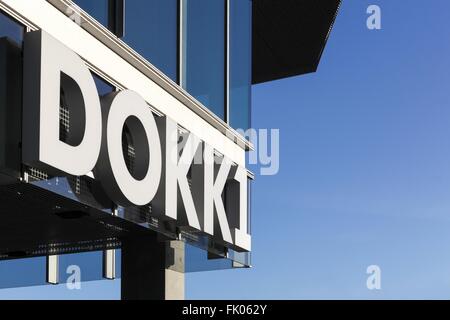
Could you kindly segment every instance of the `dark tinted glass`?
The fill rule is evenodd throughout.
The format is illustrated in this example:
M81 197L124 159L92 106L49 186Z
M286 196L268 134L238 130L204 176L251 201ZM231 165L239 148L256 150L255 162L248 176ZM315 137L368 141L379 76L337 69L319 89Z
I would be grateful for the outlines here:
M123 40L151 63L177 83L178 47L178 0L127 0L125 3L125 33Z
M94 74L93 75L94 81L96 85L97 89L98 92L100 97L107 94L112 92L116 90L115 89L114 86L113 86L98 76Z
M109 5L109 0L74 0L75 3L94 18L102 24L107 27L108 27L108 22L109 10L108 3Z
M225 108L225 23L225 0L186 0L183 10L183 86L187 91L201 102L218 116L224 120Z
M229 117L231 126L237 129L248 129L250 125L251 91L251 70L252 26L251 22L252 10L252 0L230 0L230 93Z
M24 26L23 26L9 17L7 15L0 11L0 38L6 37L13 40L17 43L21 45L23 40L23 37L25 30Z

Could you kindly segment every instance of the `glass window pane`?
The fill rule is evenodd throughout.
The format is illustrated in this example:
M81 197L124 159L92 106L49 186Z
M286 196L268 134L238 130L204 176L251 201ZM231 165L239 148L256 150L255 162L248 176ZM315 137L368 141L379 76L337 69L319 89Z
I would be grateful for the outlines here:
M75 3L99 22L105 26L108 27L108 21L109 11L108 6L109 0L74 0Z
M186 0L183 10L183 86L187 91L201 102L218 116L223 119L225 114L225 44L225 0Z
M104 80L100 77L95 74L92 74L100 97L115 91L115 90L114 86L113 86Z
M250 122L251 98L251 85L252 23L252 0L231 0L230 3L230 103L229 107L230 111L230 124L233 128L246 130L251 126Z
M178 0L129 0L125 2L125 33L123 40L151 63L177 83L178 47Z
M23 37L25 29L22 25L15 21L11 18L6 15L2 12L0 12L0 38L6 37L13 40L17 43L21 45L23 40Z

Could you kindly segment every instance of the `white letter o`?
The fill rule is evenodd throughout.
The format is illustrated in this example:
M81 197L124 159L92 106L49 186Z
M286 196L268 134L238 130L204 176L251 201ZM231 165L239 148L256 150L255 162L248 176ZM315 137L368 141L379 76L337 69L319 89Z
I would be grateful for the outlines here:
M102 98L103 128L103 137L101 154L97 164L95 174L100 180L103 187L113 201L124 206L134 205L142 206L151 202L158 189L161 176L162 164L161 148L158 130L153 114L144 99L133 91L126 90L118 93L113 93ZM145 160L140 162L138 170L142 172L143 179L137 179L129 172L124 156L122 146L122 135L125 122L131 118L135 120L131 122L131 131L139 130L138 125L145 131L135 136L134 143L135 149L148 149ZM141 164L149 164L144 169Z

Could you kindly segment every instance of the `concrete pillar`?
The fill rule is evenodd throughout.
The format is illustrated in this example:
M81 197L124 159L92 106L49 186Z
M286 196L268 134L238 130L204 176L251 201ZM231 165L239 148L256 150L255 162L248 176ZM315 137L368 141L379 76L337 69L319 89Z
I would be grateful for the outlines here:
M123 300L184 300L184 246L180 241L164 242L159 241L156 234L151 236L142 236L129 238L122 241L121 268L122 272L121 279L121 294Z
M185 278L184 280L185 270L184 268L185 264L185 247L184 242L180 241L172 241L166 243L166 270L165 274L166 300L184 300L185 290Z

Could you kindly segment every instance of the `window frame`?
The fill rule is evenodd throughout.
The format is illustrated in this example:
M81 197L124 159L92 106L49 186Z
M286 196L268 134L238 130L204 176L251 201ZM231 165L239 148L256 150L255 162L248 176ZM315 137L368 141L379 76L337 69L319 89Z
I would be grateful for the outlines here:
M128 46L105 26L99 23L91 16L84 12L85 24L81 27L115 53L123 57L125 61L132 65L150 79L166 90L182 103L185 103L188 108L237 145L247 151L254 149L254 145L250 141L235 130L225 120L220 118L213 112L187 92L182 86L182 79L181 72L179 72L179 82L175 82L158 69L154 68L147 60L142 57L132 48ZM30 30L37 30L39 27L22 16L17 15L15 11L11 10L0 1L0 8L4 10L24 24L28 26ZM71 7L70 3L66 3L66 0L46 0L64 14L68 17L67 9ZM181 61L183 56L181 51L182 47L180 44L182 41L182 17L180 5L179 21L179 26L180 30L179 34L179 56ZM116 87L123 87L118 82L108 76L104 76L112 83L117 83ZM100 74L104 74L94 66L87 63L92 69ZM183 64L180 60L177 66L181 69ZM100 33L95 33L98 28ZM183 0L178 0L181 4ZM156 114L159 111L155 110Z
M117 37L122 38L125 34L125 0L108 0L108 29L116 35Z
M231 126L231 111L232 113L231 102L231 54L230 50L231 44L231 0L224 0L224 57L224 102L223 119L217 115L208 107L209 110L228 125ZM183 89L187 91L183 79L185 78L183 66L185 59L185 50L183 46L185 28L186 24L184 11L186 2L185 0L177 0L177 13L178 17L177 22L177 54L178 59L176 69L176 79L175 83ZM126 0L108 0L108 6L109 10L108 19L108 26L106 26L111 32L119 38L123 38L126 33L126 23L125 18ZM248 111L251 115L251 104Z

